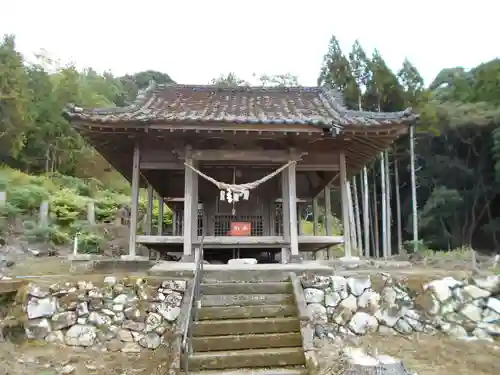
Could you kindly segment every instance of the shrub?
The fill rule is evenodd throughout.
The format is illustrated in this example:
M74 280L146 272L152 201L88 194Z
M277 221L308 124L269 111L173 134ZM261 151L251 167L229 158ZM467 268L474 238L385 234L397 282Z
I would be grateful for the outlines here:
M29 184L22 186L16 186L9 183L7 191L7 201L13 210L17 209L21 213L28 214L32 214L38 211L42 202L48 198L48 192L41 186L34 184Z
M78 234L78 252L81 253L92 254L96 254L100 253L104 244L105 240L102 236L96 233L85 232Z
M61 226L70 226L74 221L85 218L86 214L86 207L88 200L76 194L76 192L70 189L63 189L58 192L54 193L51 197L49 204L52 221Z
M32 221L24 221L24 235L29 243L49 243L55 245L61 245L66 244L70 242L71 238L68 233L64 231L59 227L55 225L40 227L36 222Z

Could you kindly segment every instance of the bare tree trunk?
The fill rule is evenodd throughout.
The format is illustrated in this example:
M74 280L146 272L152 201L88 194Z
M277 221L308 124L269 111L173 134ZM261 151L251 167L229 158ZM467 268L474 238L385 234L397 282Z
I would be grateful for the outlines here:
M415 150L414 127L410 125L410 156L411 174L412 208L412 213L413 235L413 242L414 252L418 251L418 243L419 239L418 232L417 201L415 167Z
M392 221L391 202L391 191L389 159L389 154L387 149L384 154L385 173L386 195L385 194L386 200L386 208L387 212L386 221L386 227L387 255L388 257L392 256L392 236L391 225Z
M403 246L402 239L402 228L401 209L401 205L399 187L399 180L398 163L397 156L395 156L394 161L395 183L396 204L397 236L397 253L399 254L401 251Z
M360 255L364 253L363 248L362 239L360 211L359 205L358 192L356 180L356 176L353 177L353 181L354 205L355 220L356 228L356 235L359 248L359 253Z

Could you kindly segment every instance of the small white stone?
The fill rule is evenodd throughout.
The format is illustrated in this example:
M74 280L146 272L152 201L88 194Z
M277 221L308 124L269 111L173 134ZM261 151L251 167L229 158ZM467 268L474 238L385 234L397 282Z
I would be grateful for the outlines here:
M322 305L318 303L312 303L308 305L307 306L307 310L309 315L315 323L326 323L328 319L327 317L327 313L326 308Z
M308 288L304 290L304 296L307 303L324 303L325 296L325 292L322 290L312 288Z
M378 327L378 323L377 319L373 316L364 312L356 312L349 323L349 327L355 334L362 335L371 332L375 332Z
M370 277L348 277L347 282L350 292L357 297L358 297L366 290L371 288L371 281Z

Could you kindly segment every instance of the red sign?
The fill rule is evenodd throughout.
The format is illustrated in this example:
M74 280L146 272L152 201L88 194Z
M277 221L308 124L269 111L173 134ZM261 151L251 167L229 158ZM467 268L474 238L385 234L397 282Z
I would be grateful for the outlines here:
M251 223L249 222L231 222L231 226L230 233L231 236L250 236L251 234Z

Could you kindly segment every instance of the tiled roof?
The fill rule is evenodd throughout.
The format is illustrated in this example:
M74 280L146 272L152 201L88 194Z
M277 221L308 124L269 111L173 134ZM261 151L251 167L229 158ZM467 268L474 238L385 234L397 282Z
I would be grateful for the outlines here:
M386 113L351 111L344 106L342 96L337 92L320 87L236 87L230 88L214 86L186 85L156 85L153 81L148 88L140 92L132 105L121 108L82 109L74 106L66 111L65 115L70 119L98 123L129 123L133 122L154 123L160 122L173 123L187 123L206 122L262 124L308 124L326 127L352 125L367 126L389 124L407 124L413 122L418 116L409 109L399 112Z

